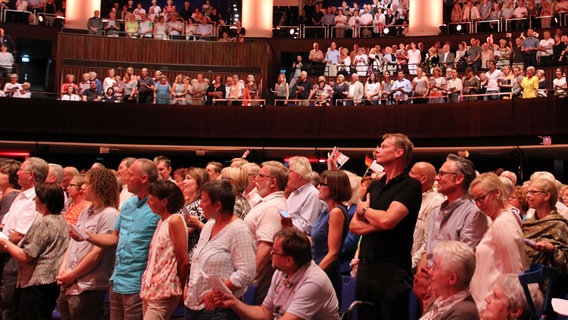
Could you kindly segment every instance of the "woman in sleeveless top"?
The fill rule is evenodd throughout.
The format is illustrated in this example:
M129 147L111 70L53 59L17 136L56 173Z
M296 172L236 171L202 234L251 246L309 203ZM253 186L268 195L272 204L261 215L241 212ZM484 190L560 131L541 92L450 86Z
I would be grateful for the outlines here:
M189 259L187 245L187 236L186 225L182 216L177 214L184 205L184 196L179 187L173 182L166 180L158 180L150 185L148 203L153 212L161 217L150 244L147 267L142 277L140 294L143 304L143 319L168 319L175 309L183 292L188 273Z
M327 209L320 214L313 226L311 234L312 240L312 255L315 263L319 265L326 273L331 281L339 301L341 301L341 276L340 271L339 256L343 242L347 234L347 209L342 203L349 200L352 192L349 179L346 173L341 170L332 170L322 172L321 181L318 186L319 192L319 198L327 204Z

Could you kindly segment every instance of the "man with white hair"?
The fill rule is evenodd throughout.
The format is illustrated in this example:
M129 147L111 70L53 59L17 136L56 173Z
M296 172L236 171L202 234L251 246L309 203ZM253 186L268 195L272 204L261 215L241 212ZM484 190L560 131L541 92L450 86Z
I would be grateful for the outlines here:
M479 319L476 303L471 296L468 289L470 281L474 273L476 265L476 259L473 250L467 245L460 241L443 241L436 246L433 253L434 261L431 271L432 283L432 290L438 298L434 301L426 311L423 317L425 319L437 319L443 314L444 318L467 319Z
M349 87L348 96L349 99L353 99L353 103L356 105L359 105L364 97L364 86L359 80L359 75L356 73L351 74L352 79L351 83Z
M288 186L292 191L287 200L288 213L289 213L295 226L305 233L310 234L313 225L322 209L322 203L319 199L319 191L311 182L310 177L312 170L311 164L307 158L299 156L295 156L289 159L289 173Z
M268 161L263 163L255 179L258 194L261 198L260 202L249 211L244 220L252 234L255 241L256 253L256 273L254 282L258 287L255 304L260 305L267 294L274 271L271 265L271 252L273 248L274 235L282 228L280 211L287 211L287 205L284 190L287 186L289 173L287 168L281 163L276 161Z
M514 187L517 183L517 177L515 173L507 170L504 170L500 175L501 177L505 177L511 181Z
M260 166L255 163L250 162L242 165L241 169L242 168L247 174L249 182L247 187L243 193L243 197L248 201L251 208L252 208L261 201L261 197L259 196L255 181L258 174L260 170Z
M64 170L62 166L58 164L53 163L49 163L48 165L49 167L48 174L46 179L46 183L56 183L61 186L62 189L65 190L65 188L63 188L62 183L64 176ZM65 204L63 209L61 213L63 214L67 211L68 205L68 198L67 193L64 192L64 200L65 198L64 204Z

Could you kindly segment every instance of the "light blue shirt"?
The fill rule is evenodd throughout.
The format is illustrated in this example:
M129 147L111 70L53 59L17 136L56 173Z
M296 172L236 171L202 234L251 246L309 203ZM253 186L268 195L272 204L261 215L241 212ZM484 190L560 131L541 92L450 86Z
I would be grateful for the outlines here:
M408 94L412 91L412 87L411 83L408 79L404 78L401 80L396 80L393 85L391 89L392 92L394 92L393 96L395 97L399 97L403 99L408 99ZM404 91L404 93L396 90L401 89L401 87Z
M147 202L147 197L141 200L136 196L126 200L122 207L114 228L119 232L119 238L116 253L116 259L114 271L111 280L113 287L113 292L123 294L134 294L139 293L141 286L141 279L147 264L149 247L155 230L160 217L152 212Z
M338 50L336 49L334 50L329 50L326 52L325 59L323 59L327 62L331 62L331 64L335 64L334 65L339 63L340 54Z

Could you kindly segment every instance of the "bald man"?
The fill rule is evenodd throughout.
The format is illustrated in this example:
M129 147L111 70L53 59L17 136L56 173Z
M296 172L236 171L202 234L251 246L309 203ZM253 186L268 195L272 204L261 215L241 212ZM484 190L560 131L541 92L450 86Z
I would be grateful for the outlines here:
M422 191L422 200L420 209L415 227L413 236L414 240L411 253L412 257L412 267L414 271L417 265L420 260L425 248L427 225L428 218L431 212L437 207L439 207L445 198L442 194L438 193L433 187L436 175L436 170L434 166L427 162L417 162L410 170L409 174L412 178L416 179L421 183Z
M501 172L500 176L507 178L512 181L512 183L514 187L517 183L517 177L515 173L510 171L506 171L508 170Z

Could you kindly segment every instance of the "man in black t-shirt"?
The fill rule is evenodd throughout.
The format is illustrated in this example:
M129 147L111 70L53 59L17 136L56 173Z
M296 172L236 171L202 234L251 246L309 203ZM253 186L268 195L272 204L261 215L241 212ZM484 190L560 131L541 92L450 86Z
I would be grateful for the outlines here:
M405 134L384 134L382 144L374 152L377 163L384 167L385 175L382 179L373 182L369 187L365 200L358 203L355 214L350 224L350 231L363 236L360 244L359 263L356 281L356 300L373 303L374 307L361 307L359 314L360 319L404 320L409 318L409 293L412 287L411 252L413 241L413 232L421 203L421 186L418 180L411 178L406 170L412 160L413 144Z

